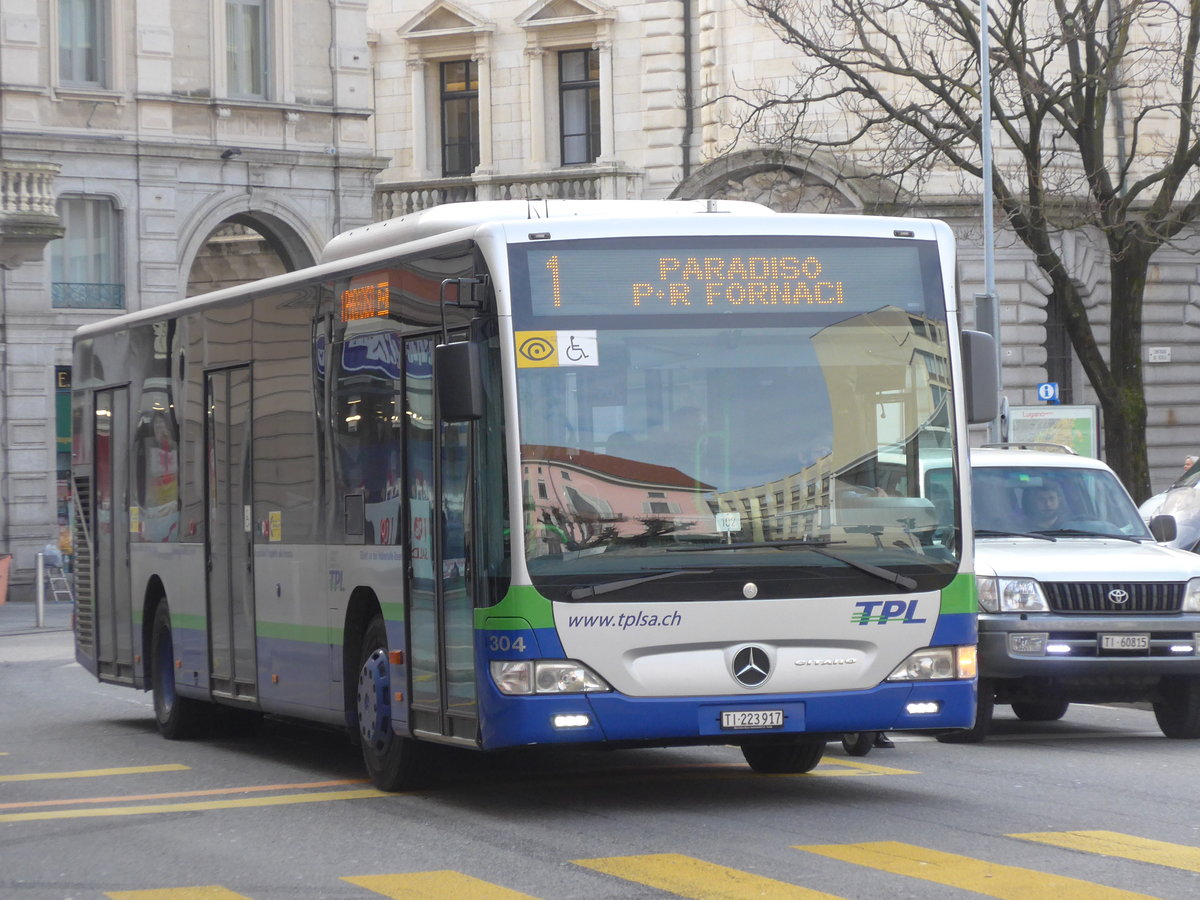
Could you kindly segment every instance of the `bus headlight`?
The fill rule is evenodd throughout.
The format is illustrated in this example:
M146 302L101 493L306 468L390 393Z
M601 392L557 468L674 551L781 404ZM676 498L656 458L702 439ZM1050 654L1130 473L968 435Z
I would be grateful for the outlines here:
M533 694L550 694L610 691L611 687L598 675L581 663L571 660L492 660L490 664L491 676L498 689L503 693L512 695Z
M975 644L966 646L926 648L916 651L907 658L888 676L887 681L916 681L962 679L974 678L977 673L977 658Z

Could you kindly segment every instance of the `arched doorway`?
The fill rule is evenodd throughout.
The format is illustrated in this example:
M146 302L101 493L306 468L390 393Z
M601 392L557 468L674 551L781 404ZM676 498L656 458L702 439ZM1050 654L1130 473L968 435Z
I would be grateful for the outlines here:
M749 201L763 204L778 212L858 213L863 211L863 202L849 190L843 181L823 171L811 160L804 161L779 151L758 149L734 153L705 165L678 186L671 197L681 199L720 199Z
M236 214L226 219L209 233L195 257L188 275L186 296L192 296L303 268L313 264L312 254L291 228L269 216L249 214Z

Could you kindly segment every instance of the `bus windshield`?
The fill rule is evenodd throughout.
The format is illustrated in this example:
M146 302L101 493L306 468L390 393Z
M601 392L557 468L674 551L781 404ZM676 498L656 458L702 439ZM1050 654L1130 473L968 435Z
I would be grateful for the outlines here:
M758 596L827 596L888 591L887 581L906 589L943 587L957 569L959 541L953 488L931 496L921 488L925 468L948 465L951 443L950 378L940 278L932 278L915 241L889 260L901 286L859 283L864 255L858 247L855 277L837 278L834 251L820 251L824 277L843 297L842 304L726 309L604 315L604 284L621 300L623 279L602 279L578 294L568 289L569 255L560 250L524 260L534 300L514 305L526 563L534 583L554 599L713 596L696 590L696 582L735 584L740 593L751 576ZM538 310L539 271L554 257L561 306ZM689 258L686 252L653 252L650 273L636 288L654 302L653 266ZM608 271L634 273L647 251L638 248ZM759 248L760 270L771 273L773 258ZM612 590L583 589L580 585L618 586ZM571 308L570 317L549 310Z

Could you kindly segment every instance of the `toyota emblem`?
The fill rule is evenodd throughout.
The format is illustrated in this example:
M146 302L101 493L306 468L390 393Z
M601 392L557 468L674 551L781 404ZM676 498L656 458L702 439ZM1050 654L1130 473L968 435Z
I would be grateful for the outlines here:
M1129 595L1127 591L1116 587L1108 592L1107 597L1110 602L1117 605L1125 604L1129 599Z
M763 648L756 646L747 646L738 651L734 657L732 667L732 673L737 681L747 687L756 687L762 684L768 677L770 670L770 661L767 653Z

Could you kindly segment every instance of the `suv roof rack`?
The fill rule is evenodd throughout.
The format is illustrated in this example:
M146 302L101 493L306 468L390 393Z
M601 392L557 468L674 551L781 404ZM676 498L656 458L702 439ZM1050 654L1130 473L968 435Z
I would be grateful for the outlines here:
M1006 442L986 443L981 445L982 448L997 449L1014 449L1039 450L1064 453L1071 455L1078 455L1072 448L1064 444L1052 442L1035 442Z

